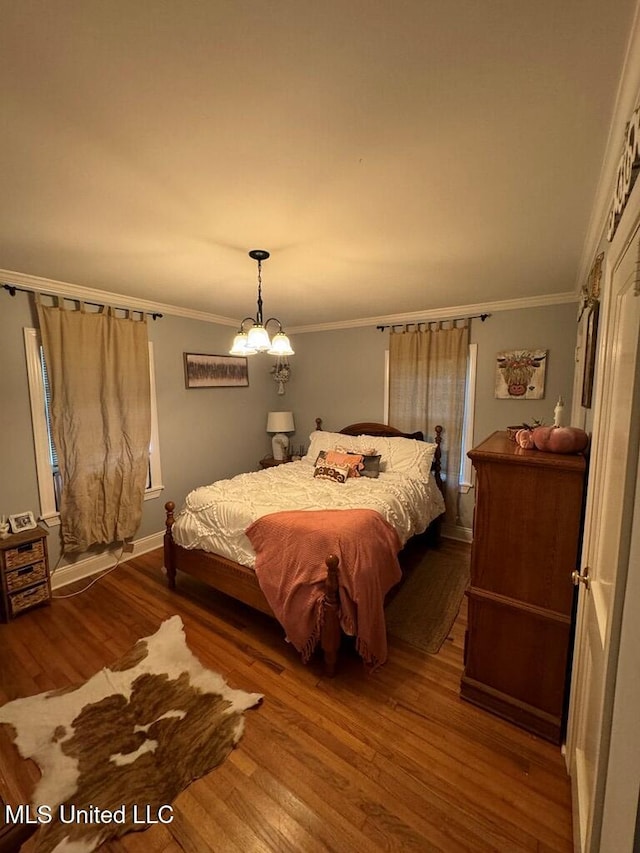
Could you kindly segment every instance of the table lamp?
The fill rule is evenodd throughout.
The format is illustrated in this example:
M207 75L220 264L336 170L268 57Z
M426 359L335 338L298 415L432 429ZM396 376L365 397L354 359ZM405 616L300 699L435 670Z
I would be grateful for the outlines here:
M272 438L272 452L274 460L282 461L288 456L289 439L286 433L295 431L294 420L292 412L268 412L266 432L275 433Z

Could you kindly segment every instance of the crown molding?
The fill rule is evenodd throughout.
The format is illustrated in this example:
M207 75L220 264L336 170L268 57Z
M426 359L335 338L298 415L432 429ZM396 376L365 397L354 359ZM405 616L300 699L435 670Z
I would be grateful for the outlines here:
M605 235L607 222L613 202L613 195L618 167L625 140L625 128L638 104L638 94L640 90L640 0L636 0L636 4L629 38L620 76L606 143L605 150L581 257L575 289L577 296L587 278L599 246Z
M288 334L296 334L310 332L327 331L380 325L405 324L444 321L472 315L487 314L504 311L541 307L576 302L579 297L573 291L532 297L525 297L514 299L455 306L439 309L425 309L421 311L361 318L352 320L302 326L289 328Z
M127 295L85 287L8 270L0 269L0 283L7 284L44 294L62 296L71 300L92 302L120 307L124 303L122 307L146 313L159 313L223 325L237 327L239 320L173 305L145 300Z
M238 327L238 320L169 304L159 303L115 293L66 283L22 273L0 269L0 283L12 285L45 294L62 296L71 300L88 301L119 307L121 303L125 303L124 307L148 313L159 313L228 326ZM578 297L573 291L564 293L455 306L439 309L426 309L419 311L369 317L289 328L288 334L348 329L383 324L396 324L448 320L468 315L540 307L577 301Z

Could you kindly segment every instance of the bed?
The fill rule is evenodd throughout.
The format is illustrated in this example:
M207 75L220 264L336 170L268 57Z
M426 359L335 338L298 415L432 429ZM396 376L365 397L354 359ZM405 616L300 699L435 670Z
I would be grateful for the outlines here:
M372 617L368 626L363 601L372 597L352 586L354 582L373 584L382 600L372 604L374 613L382 612L385 594L399 582L397 552L416 536L437 540L444 503L440 470L442 427L436 427L434 442L424 442L423 433L405 433L387 425L368 422L351 424L336 433L324 432L319 418L306 455L301 460L249 473L196 489L188 495L180 512L175 515L175 503L167 501L164 558L169 588L175 589L177 572L185 572L221 592L279 620L305 662L318 645L322 651L326 675L334 675L343 632L357 635L358 650L371 669L385 661L386 633L378 615ZM339 485L328 476L323 460L339 453L359 460L360 476L346 475ZM287 593L279 596L274 578L279 571L286 577ZM299 618L302 632L313 622L313 635L303 642L296 623ZM380 576L372 580L369 564L379 564ZM373 645L381 643L380 630L384 635L384 651L378 654ZM302 549L289 565L285 561L294 548ZM312 575L294 576L297 571L309 571ZM282 611L285 599L289 622ZM359 564L368 560L366 573ZM369 470L372 459L376 472ZM334 545L335 536L343 537Z

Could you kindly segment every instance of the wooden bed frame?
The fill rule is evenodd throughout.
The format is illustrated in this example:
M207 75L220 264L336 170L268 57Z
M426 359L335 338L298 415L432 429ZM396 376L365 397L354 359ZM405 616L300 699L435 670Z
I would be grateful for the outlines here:
M169 589L175 589L177 569L200 580L209 586L255 609L276 618L259 585L255 571L223 556L197 549L186 549L175 543L172 536L175 503L170 501L165 504L166 516L166 531L164 537L164 560ZM329 554L326 559L327 573L325 584L325 615L319 644L324 656L325 673L329 676L334 676L342 634L339 618L338 579L338 557ZM387 425L375 423L358 423L347 426L340 430L341 434L356 436L363 434L382 437L402 437L424 441L423 432L405 433ZM441 456L442 426L435 426L436 448L432 468L438 487L443 491L441 475ZM439 536L440 518L433 520L427 531L436 541ZM316 429L322 430L322 421L319 417L316 421Z

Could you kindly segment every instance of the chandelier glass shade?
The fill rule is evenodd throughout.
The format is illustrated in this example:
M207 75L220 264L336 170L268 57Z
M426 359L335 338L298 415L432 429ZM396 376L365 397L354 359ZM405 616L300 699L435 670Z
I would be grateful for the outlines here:
M252 250L247 254L258 263L258 285L257 310L255 318L248 317L241 321L239 330L234 339L232 347L229 351L231 355L250 355L260 352L265 352L271 355L284 356L294 355L288 336L284 333L281 322L277 318L272 317L263 322L263 311L261 269L262 261L270 257L270 253L265 250ZM272 323L277 324L278 328L274 335L270 338L267 328Z

